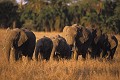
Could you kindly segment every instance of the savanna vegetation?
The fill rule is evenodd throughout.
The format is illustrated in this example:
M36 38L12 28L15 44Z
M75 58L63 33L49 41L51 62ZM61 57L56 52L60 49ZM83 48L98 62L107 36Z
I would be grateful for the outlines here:
M113 60L112 61L108 61L104 60L102 61L97 59L95 60L88 59L84 61L83 61L81 56L79 56L79 60L77 61L73 60L69 60L53 61L44 61L40 62L35 61L35 56L33 56L33 61L28 62L26 57L23 57L23 59L21 63L20 61L14 62L10 62L9 64L5 62L4 57L3 46L4 38L6 30L0 30L0 80L119 80L120 78L120 53L119 55L120 48L120 44L119 44ZM62 33L54 32L34 32L37 38L38 39L44 36L53 36L58 34L62 35ZM120 43L120 36L118 35L116 35L118 40L119 40Z
M86 27L99 27L105 31L109 32L120 33L120 4L120 0L24 0L27 3L23 4L23 0L21 0L21 3L17 3L16 0L0 0L0 29L0 41L0 80L120 80L120 53L119 55L120 48L120 44L118 46L113 60L109 61L105 60L106 59L100 60L98 59L94 60L88 59L84 61L82 60L81 55L78 60L79 61L71 60L50 61L43 61L39 62L35 61L35 56L33 56L33 61L28 62L26 58L27 57L23 57L23 60L21 61L6 63L4 60L4 54L3 47L4 39L6 31L5 29L9 27L12 28L18 27L19 28L23 27L31 29L35 31L36 38L38 39L45 35L46 36L53 36L58 34L62 35L62 33L55 31L62 31L64 27L64 26L68 25L77 24L75 23L82 25ZM120 43L120 36L116 35L117 38L119 42ZM38 31L42 31L44 32L36 32Z

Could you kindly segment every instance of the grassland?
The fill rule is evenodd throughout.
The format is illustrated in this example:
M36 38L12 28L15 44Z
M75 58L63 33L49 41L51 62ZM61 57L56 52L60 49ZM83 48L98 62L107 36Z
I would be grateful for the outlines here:
M37 62L35 61L33 55L33 61L28 62L26 58L24 57L22 62L18 61L19 62L13 62L9 63L9 64L4 61L4 53L2 49L2 45L4 41L5 31L6 30L0 30L0 80L120 80L120 53L119 55L120 48L120 44L119 45L116 52L114 59L111 61L102 60L104 61L95 60L91 60L89 59L84 61L80 59L82 58L80 56L78 61L70 60L71 61L64 60L58 61L60 62L55 61L51 61L45 62L47 61ZM46 36L51 36L59 34L58 32L47 33L41 32L34 32L37 38L38 39L45 35ZM116 35L119 41L120 42L120 36L118 35Z

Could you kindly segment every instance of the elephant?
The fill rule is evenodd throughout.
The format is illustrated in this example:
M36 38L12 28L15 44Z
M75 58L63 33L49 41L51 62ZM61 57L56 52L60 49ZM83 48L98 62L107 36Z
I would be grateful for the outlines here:
M66 41L62 36L58 35L56 36L52 38L51 38L53 42L53 48L51 53L50 60L55 60L64 59L68 59L68 61L71 57L71 51L70 47L67 43Z
M35 58L38 62L38 56L40 53L40 60L45 60L43 59L49 60L50 58L51 52L53 47L53 43L51 39L48 37L45 36L41 38L42 39L37 40L35 52Z
M33 55L36 42L36 38L34 33L31 31L27 29L23 29L15 28L16 29L8 30L7 31L7 35L5 39L5 45L4 43L5 53L6 59L9 63L10 59L10 55L13 55L13 57L15 61L22 60L22 56L27 56L28 58L28 60L32 60L32 57ZM12 54L11 52L12 50Z
M92 39L92 33L89 31L90 30L80 25L79 26L76 24L71 25L73 26L65 26L63 30L63 34L66 36L64 36L67 42L70 46L73 52L72 53L72 58L78 60L78 56L81 55L82 55L82 58L85 59L86 59L86 55L89 47L91 45Z
M103 44L106 40L107 39L105 35L106 34L102 34L102 30L99 28L92 28L91 32L93 37L92 38L92 42L90 47L91 51L91 55L90 53L91 57L92 58L97 59L95 58L100 57L100 52L101 54L102 48L106 45Z
M106 43L108 44L105 44L105 48L103 49L106 49L106 53L105 51L102 55L102 57L109 56L107 58L108 60L112 60L114 56L116 49L118 45L118 41L116 37L114 36L116 35L107 35L107 39Z
M103 33L103 31L99 28L94 28L93 30L92 28L92 33L93 37L91 45L91 58L95 58L94 59L102 57L103 58L105 58L108 54L108 59L113 59L114 54L118 45L118 41L116 37L113 35L108 35L107 33ZM109 55L108 53L109 51Z

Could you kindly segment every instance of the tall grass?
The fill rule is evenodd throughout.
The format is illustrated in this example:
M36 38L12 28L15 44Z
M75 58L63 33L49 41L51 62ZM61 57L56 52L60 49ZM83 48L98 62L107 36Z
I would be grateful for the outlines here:
M0 46L0 80L120 80L120 56L119 52L120 50L118 46L114 59L112 61L100 60L92 60L88 59L84 61L80 58L82 57L80 56L78 61L70 60L52 61L47 61L49 62L43 61L35 61L34 56L33 57L33 61L28 62L26 56L25 58L24 56L22 61L6 63L4 60L4 56L3 58L4 52L2 51L2 47ZM42 36L45 35L49 36L50 34L55 35L59 33L45 33L35 32L37 39ZM4 30L0 30L0 44L1 46L3 40L3 36L1 34L4 34ZM117 36L119 39L117 40L120 40L119 36L118 34Z

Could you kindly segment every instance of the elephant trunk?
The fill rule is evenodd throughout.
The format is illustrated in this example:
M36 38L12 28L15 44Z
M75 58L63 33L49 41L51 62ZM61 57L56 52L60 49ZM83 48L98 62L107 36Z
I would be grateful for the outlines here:
M10 56L11 48L11 42L7 42L6 40L5 47L5 58L7 62L10 60Z
M53 47L50 57L50 60L53 60L55 51L56 49L56 47Z
M77 55L77 53L76 42L74 40L74 43L71 47L72 55L72 59L77 60L78 53Z

